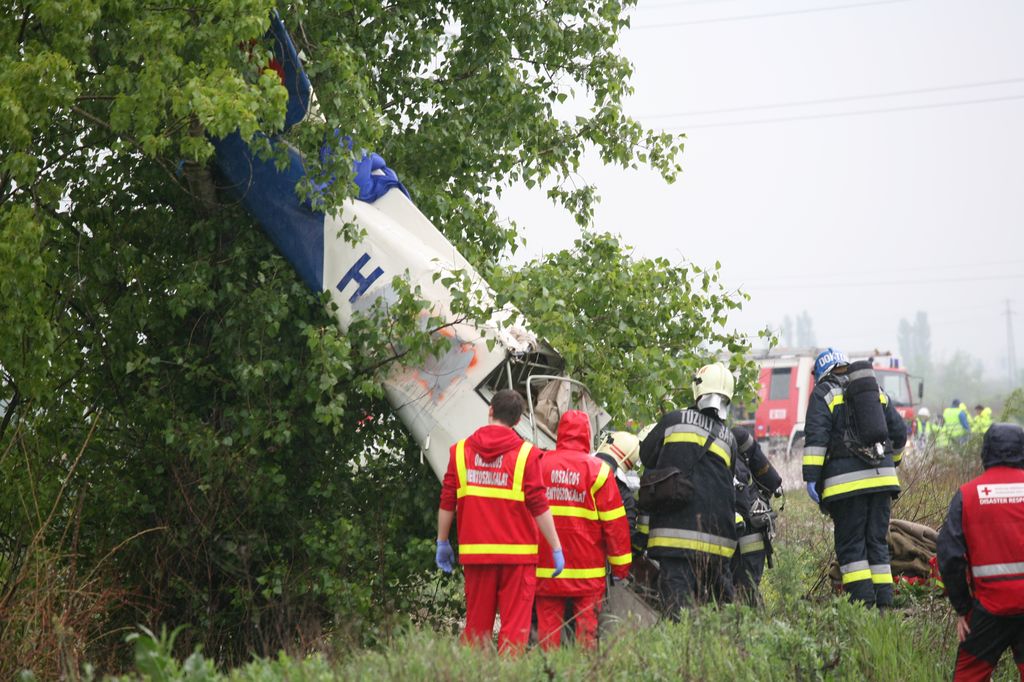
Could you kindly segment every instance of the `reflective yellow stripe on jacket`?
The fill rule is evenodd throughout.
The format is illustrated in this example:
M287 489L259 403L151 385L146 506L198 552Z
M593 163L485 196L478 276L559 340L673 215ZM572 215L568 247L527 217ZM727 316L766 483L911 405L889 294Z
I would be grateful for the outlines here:
M553 516L558 517L573 517L582 518L595 521L599 519L599 514L597 510L587 508L564 505L550 505L550 510Z
M472 485L467 483L467 469L465 459L465 439L457 442L455 457L458 482L457 497L471 496L524 501L523 481L525 468L532 445L528 440L523 442L518 452L511 489Z
M844 404L844 396L842 392L836 393L832 393L837 389L834 389L825 396L829 411L833 412L836 406ZM889 401L888 397L884 392L880 391L879 396L880 403L883 405L887 405Z
M894 486L899 487L899 481L894 467L881 467L883 468L861 470L826 478L824 482L822 499L855 491Z
M607 557L610 564L615 565L626 565L631 564L632 560L632 553L627 553L620 555L610 555Z
M675 443L690 443L702 446L707 442L707 436L695 433L681 432L668 434L663 441L664 444ZM714 441L707 450L716 455L723 460L727 467L731 467L731 455Z
M827 449L825 446L805 446L803 455L802 466L823 466Z
M746 554L765 550L764 536L761 532L741 536L738 541L738 548L741 554Z
M655 528L650 531L648 549L658 547L693 550L730 558L735 554L737 542L728 538L690 530L667 528Z
M602 462L598 475L590 490L592 499L603 486L609 476L611 469L607 464Z
M619 505L619 507L604 511L598 510L598 516L601 521L608 521L623 517L626 515L624 506Z

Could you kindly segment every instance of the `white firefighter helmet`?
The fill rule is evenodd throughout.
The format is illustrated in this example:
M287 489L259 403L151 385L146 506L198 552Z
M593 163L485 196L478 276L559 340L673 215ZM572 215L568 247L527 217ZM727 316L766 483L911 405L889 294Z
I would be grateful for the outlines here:
M597 451L607 454L614 458L622 469L629 470L633 468L639 459L639 449L640 439L634 434L623 431L617 431L607 435Z
M930 410L926 407L922 406L918 411L917 416L923 419L929 419L931 415Z
M727 408L733 395L735 383L734 377L727 367L721 362L717 362L700 367L693 382L693 393L699 410L714 409L720 419L724 420L727 415Z
M718 362L702 366L698 371L693 382L694 397L698 400L706 394L718 394L724 396L727 400L731 400L734 390L735 381L733 375L723 363Z

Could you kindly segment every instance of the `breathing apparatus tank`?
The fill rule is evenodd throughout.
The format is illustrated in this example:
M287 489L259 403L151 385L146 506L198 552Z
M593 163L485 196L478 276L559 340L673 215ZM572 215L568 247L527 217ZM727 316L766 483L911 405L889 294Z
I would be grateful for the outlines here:
M844 392L844 402L847 406L848 432L847 444L858 456L867 457L872 463L884 458L884 448L889 436L883 405L880 399L881 392L871 363L867 361L858 361L850 364L846 372L847 382Z

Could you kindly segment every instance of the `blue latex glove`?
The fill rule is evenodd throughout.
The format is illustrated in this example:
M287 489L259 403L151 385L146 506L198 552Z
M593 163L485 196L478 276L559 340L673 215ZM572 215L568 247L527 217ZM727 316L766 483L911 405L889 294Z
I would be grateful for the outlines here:
M563 570L565 566L565 561L563 552L560 548L556 550L553 550L554 570L552 577L557 577Z
M816 503L820 503L820 498L815 488L815 482L807 482L806 487L809 497Z
M435 558L436 565L443 571L450 574L453 570L454 552L448 540L438 540Z

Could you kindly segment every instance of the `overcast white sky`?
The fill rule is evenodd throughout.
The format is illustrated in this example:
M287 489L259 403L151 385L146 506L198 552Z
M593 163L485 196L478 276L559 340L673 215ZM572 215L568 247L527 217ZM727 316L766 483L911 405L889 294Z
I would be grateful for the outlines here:
M961 348L982 359L990 376L1006 377L1006 299L1018 314L1024 313L1024 236L1024 4L1018 0L641 0L620 46L636 69L628 112L646 124L687 133L682 178L668 186L654 174L604 167L593 157L581 172L601 193L596 229L618 232L644 256L665 255L706 265L721 260L726 285L743 287L753 298L732 323L748 332L808 310L818 343L853 350L877 347L897 350L897 324L922 309L932 324L933 358L940 359ZM517 260L568 247L579 232L573 221L538 192L516 187L499 202L500 211L521 225L529 243ZM1024 315L1013 318L1017 340L1024 338ZM1024 343L1017 342L1017 365L1024 363Z

